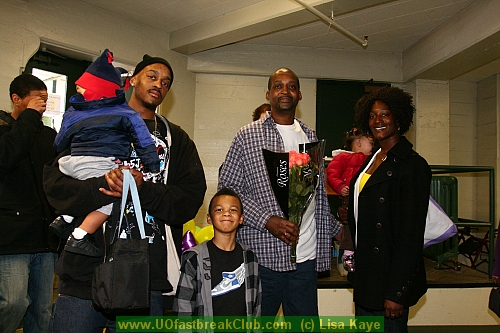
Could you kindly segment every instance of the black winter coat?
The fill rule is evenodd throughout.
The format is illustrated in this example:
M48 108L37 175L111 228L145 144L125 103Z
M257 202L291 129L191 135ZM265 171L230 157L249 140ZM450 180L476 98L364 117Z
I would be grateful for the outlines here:
M48 226L55 217L55 213L49 205L42 186L42 173L44 164L54 158L56 154L53 144L56 132L52 129L43 125L40 119L40 115L35 109L25 109L15 121L8 112L0 111L0 221L1 228L0 237L0 255L47 252L56 250L58 238L50 232Z
M423 243L430 189L431 171L426 161L412 149L412 145L404 136L387 154L387 158L370 177L359 194L358 201L358 221L356 225L354 214L354 192L350 197L348 215L353 241L357 236L357 244L355 248L355 272L349 274L348 279L354 284L354 302L358 305L374 310L384 310L384 301L387 299L407 307L414 305L427 290L426 276L423 258ZM371 158L369 158L351 181L350 189L354 189L356 180Z

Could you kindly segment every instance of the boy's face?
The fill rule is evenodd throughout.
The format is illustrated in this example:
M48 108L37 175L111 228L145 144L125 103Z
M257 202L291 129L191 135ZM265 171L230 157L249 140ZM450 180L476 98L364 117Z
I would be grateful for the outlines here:
M211 210L207 216L207 222L213 225L214 229L214 232L229 233L235 232L239 225L243 223L243 217L240 201L236 197L228 195L221 195L214 198L212 205Z
M47 102L48 98L48 94L46 90L32 90L28 95L23 98L20 98L17 94L13 94L12 96L12 100L14 105L14 109L20 112L24 111L27 108L30 101L35 98L40 98L45 102Z

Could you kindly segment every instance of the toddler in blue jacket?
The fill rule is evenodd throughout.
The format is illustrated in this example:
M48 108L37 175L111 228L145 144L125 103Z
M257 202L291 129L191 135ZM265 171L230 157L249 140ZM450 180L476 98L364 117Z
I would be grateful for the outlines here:
M62 173L80 180L95 177L100 177L129 159L133 148L137 152L145 169L154 172L160 170L160 161L153 141L146 125L138 113L128 106L121 85L121 78L117 69L112 65L113 55L107 48L86 70L84 74L75 82L78 93L70 98L71 107L64 114L60 132L56 136L55 142L56 148L59 153L69 148L72 153L59 159L59 167ZM102 256L103 250L98 248L90 235L94 233L107 219L111 215L113 204L109 204L94 211L87 215L79 227L75 228L69 236L65 247L66 251L97 257ZM73 229L73 217L68 215L61 215L49 226L62 238L67 237L69 232Z

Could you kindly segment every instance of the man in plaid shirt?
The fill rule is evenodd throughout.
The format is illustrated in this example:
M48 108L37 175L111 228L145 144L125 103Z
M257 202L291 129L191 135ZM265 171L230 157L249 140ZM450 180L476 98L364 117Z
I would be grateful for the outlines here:
M317 141L316 135L312 129L294 117L298 102L302 99L299 80L296 74L288 68L280 68L270 75L266 97L271 105L271 112L263 118L243 127L237 134L233 141L222 168L219 180L219 189L225 187L233 189L242 198L245 214L245 219L237 234L237 241L250 246L258 258L262 287L262 316L275 316L282 304L284 316L318 316L317 295L317 272L330 270L331 254L330 247L332 237L339 233L341 226L331 215L324 185L324 170L321 166L318 188L313 201L305 213L300 231L295 224L285 219L272 189L263 156L262 148L275 152L286 152L298 149L298 144ZM297 245L297 264L290 261L290 245L299 240L300 233L300 240Z

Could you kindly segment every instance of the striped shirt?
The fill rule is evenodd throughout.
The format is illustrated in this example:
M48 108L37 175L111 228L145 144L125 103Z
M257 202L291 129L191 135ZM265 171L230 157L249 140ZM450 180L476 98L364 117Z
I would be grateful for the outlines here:
M244 221L237 234L237 240L241 243L249 245L256 255L261 265L275 271L288 271L296 269L296 264L291 263L290 256L290 247L272 235L265 227L268 220L273 216L285 217L276 199L270 183L262 152L262 148L275 152L285 152L284 144L274 121L268 114L266 117L244 126L236 135L228 152L220 175L218 188L229 187L240 195L243 203ZM317 272L330 270L332 237L340 231L341 225L335 220L331 214L324 183L324 168L321 164L319 184L315 199L316 201L315 216L317 244L316 251ZM298 122L311 143L318 140L313 130L299 120Z

